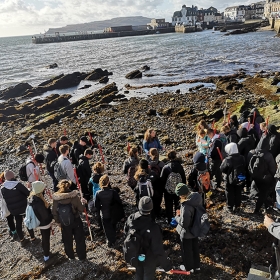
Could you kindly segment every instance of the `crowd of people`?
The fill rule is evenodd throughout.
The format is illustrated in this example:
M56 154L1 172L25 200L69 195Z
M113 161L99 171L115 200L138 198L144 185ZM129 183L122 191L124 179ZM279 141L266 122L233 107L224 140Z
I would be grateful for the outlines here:
M167 163L160 160L159 151L163 149L154 129L148 129L144 135L143 146L128 146L128 157L124 162L122 170L127 182L127 187L131 189L135 195L136 212L129 215L125 224L124 256L127 262L136 268L136 279L153 279L156 267L160 265L167 273L172 274L172 266L163 248L161 228L156 221L164 216L168 225L176 227L181 243L182 264L180 266L181 271L192 273L200 273L199 240L200 234L194 234L192 229L198 207L203 207L206 214L206 195L210 190L214 196L216 189L225 189L226 201L226 211L231 214L238 214L241 210L241 198L242 192L248 193L250 198L257 200L253 214L257 215L270 208L280 212L280 137L275 126L265 121L256 108L251 111L242 112L239 121L235 115L228 118L218 131L214 123L209 125L203 119L198 123L195 142L198 150L194 153L192 171L187 175L182 164L182 159L178 158L175 150L167 151ZM61 227L62 239L67 257L71 260L75 259L73 244L73 238L76 244L76 254L81 261L86 260L86 250L85 235L81 215L86 209L94 216L96 224L104 233L109 249L116 245L116 227L119 222L124 222L125 215L119 189L111 186L109 177L106 173L106 165L102 162L96 162L91 166L90 161L93 157L95 145L85 135L72 144L65 135L58 140L51 137L43 148L43 154L36 154L20 169L19 180L12 170L6 170L0 175L1 189L0 193L2 213L7 221L12 241L18 240L23 247L29 242L38 242L40 239L34 235L34 228L27 228L31 240L25 238L22 224L28 209L32 208L38 221L36 228L40 229L45 266L51 264L50 251L50 238L53 220ZM46 186L42 169L44 162L47 172L52 179L53 186ZM132 240L137 240L138 244L133 244L135 253L131 252ZM270 229L273 221L266 219L266 223ZM50 188L54 191L53 195L46 193Z

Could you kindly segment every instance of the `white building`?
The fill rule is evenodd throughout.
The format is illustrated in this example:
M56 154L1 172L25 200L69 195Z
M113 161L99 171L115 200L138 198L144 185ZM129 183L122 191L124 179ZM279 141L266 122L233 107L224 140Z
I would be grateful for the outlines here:
M273 17L280 17L280 1L278 0L266 0L266 2L264 8L264 17L268 18Z
M186 7L186 5L183 5L181 10L179 11L174 12L172 19L172 25L174 26L178 24L191 25L195 26L197 19L197 11L199 9L195 6L190 7Z
M224 13L224 17L226 21L245 21L247 6L241 5L240 6L236 6L228 7L226 8Z

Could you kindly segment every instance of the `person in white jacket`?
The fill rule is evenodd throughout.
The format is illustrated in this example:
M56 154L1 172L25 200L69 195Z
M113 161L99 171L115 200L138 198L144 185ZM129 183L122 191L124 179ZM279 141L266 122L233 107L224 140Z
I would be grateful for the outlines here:
M63 170L67 177L66 179L71 181L72 183L72 185L70 189L73 190L77 188L76 184L77 184L72 164L68 157L69 151L70 151L70 147L67 145L63 145L59 147L59 150L61 154L58 158L58 162L61 166L62 170Z
M30 190L31 188L32 181L33 182L40 180L40 173L39 164L43 163L44 159L44 156L41 154L37 154L34 156L34 160L27 159L26 169L26 173L28 178L27 186Z

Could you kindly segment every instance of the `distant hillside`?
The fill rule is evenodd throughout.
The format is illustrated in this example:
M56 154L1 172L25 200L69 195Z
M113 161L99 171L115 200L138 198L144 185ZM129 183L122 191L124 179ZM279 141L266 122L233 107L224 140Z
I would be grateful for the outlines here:
M107 27L118 26L132 25L134 26L141 25L145 25L151 21L151 18L148 18L140 16L134 16L130 17L122 17L114 18L110 20L96 21L87 23L79 24L68 25L64 27L58 28L51 28L45 33L49 34L53 34L56 32L64 33L71 32L78 32L93 31L102 30Z

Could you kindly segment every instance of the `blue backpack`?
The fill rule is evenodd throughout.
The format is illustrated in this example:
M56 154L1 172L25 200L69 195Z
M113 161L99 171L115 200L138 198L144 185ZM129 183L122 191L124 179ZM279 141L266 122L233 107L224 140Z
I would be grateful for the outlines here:
M37 228L40 224L40 222L37 218L31 205L27 205L26 212L25 211L26 217L24 219L24 223L25 225L29 230Z

